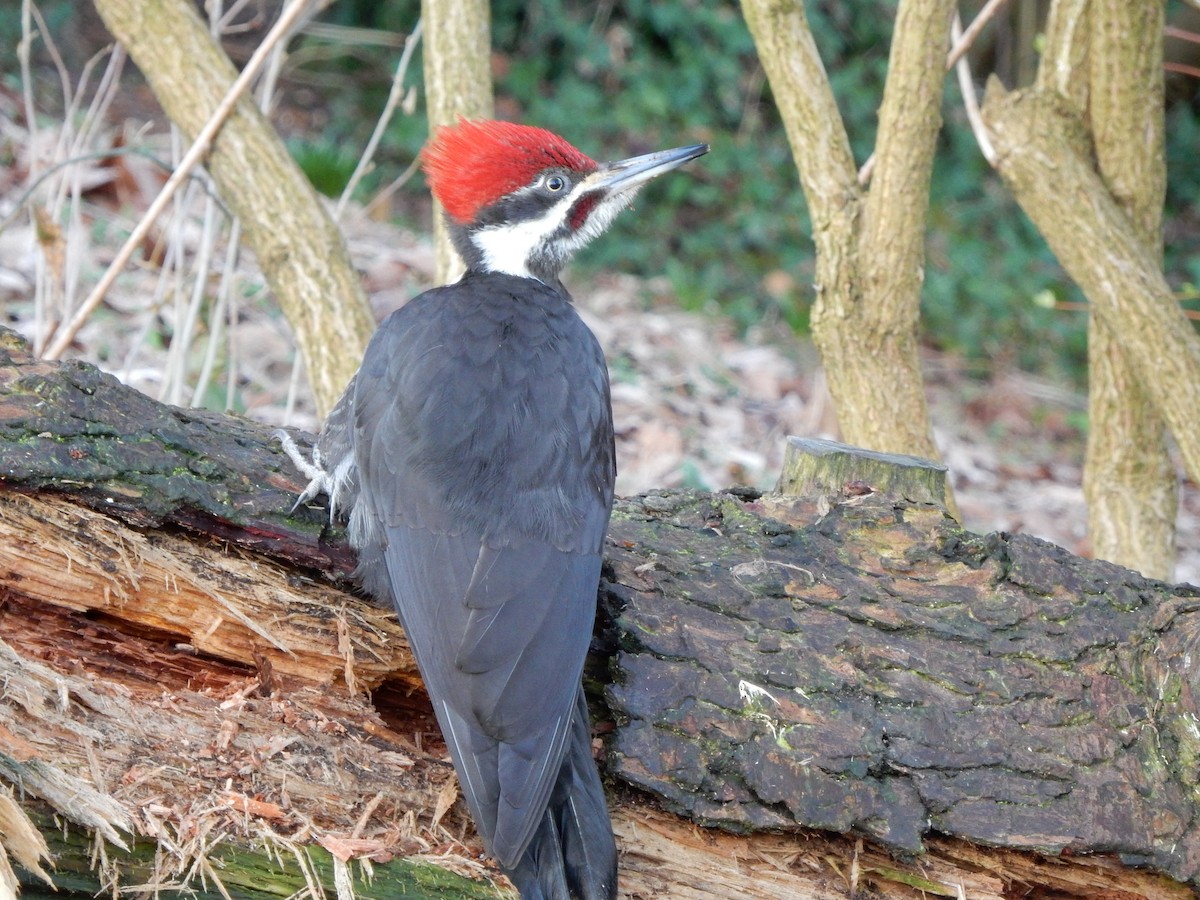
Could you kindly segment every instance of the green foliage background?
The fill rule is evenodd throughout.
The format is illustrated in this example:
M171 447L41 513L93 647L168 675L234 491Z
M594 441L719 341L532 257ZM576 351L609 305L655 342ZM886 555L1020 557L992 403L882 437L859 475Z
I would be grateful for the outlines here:
M742 328L783 321L802 333L807 328L813 267L810 223L785 136L737 0L541 0L491 0L497 115L556 130L595 158L608 159L699 141L711 143L712 152L679 174L653 183L609 235L583 252L572 268L576 281L605 269L668 278L677 301L687 308L728 316ZM1007 364L1083 382L1086 315L1053 307L1055 301L1084 301L981 156L964 118L955 78L946 78L943 130L935 166L923 301L923 339L932 346L961 355L985 370ZM346 182L384 104L398 51L358 40L331 46L327 37L313 36L294 46L284 83L291 107L314 109L318 125L289 135L291 149L319 190L336 195ZM803 0L859 163L872 149L897 0ZM1200 78L1168 75L1167 278L1186 297L1196 298L1200 275L1200 164ZM977 47L981 72L998 69L1010 85L1030 76L1036 62L1036 31L1018 36L1019 9L1043 15L1049 0L1010 0L1011 17L990 23ZM418 90L415 110L395 118L362 194L365 198L412 163L426 137L419 50L408 77ZM405 34L418 20L418 1L337 0L324 13L325 22ZM397 212L414 229L428 228L428 199L419 177L402 192ZM81 20L81 10L72 3L49 0L42 7L55 34ZM19 41L20 0L0 0L0 37L8 47ZM1168 0L1168 21L1200 32L1200 16L1183 0ZM1167 51L1200 66L1200 49L1169 38ZM14 89L15 60L0 61L0 72ZM960 0L967 16L982 0Z
M712 152L681 175L650 185L634 214L622 218L612 234L585 251L573 269L577 278L600 268L667 277L684 307L722 312L743 327L781 318L802 332L807 326L813 266L810 226L788 146L737 2L730 0L583 2L579 0L493 0L492 9L498 115L554 129L597 158L613 158L701 140L712 144ZM1086 350L1086 315L1053 308L1053 301L1084 301L983 158L965 121L955 80L948 77L941 139L935 169L922 321L925 341L978 362L985 368L1004 364L1082 380ZM809 2L805 6L859 162L871 152L896 3ZM1188 213L1200 191L1200 172L1193 159L1199 136L1195 85L1185 83L1168 108L1171 175L1167 272L1178 287L1200 281L1200 258L1195 251L1196 223ZM347 20L400 30L410 28L417 11L406 3L380 11L366 2L332 7ZM389 144L397 165L407 164L427 136L420 114L396 121ZM1009 67L1030 72L1029 58Z

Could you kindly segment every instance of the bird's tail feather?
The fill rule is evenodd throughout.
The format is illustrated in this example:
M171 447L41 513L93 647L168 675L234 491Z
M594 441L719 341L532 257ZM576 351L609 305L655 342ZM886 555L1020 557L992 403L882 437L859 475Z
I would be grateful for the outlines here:
M602 786L592 754L589 721L583 691L579 689L566 753L545 814L530 844L518 865L507 873L519 889L523 900L611 900L616 897L617 877L616 849Z

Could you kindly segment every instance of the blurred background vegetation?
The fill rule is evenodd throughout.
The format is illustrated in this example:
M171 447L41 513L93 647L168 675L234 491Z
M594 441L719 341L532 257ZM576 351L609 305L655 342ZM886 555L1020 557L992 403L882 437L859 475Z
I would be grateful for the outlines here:
M576 281L599 269L668 277L673 295L685 307L728 317L741 329L783 321L803 334L811 301L812 253L807 214L788 146L736 0L599 0L493 0L493 62L498 116L554 129L596 158L612 158L703 140L713 151L687 178L667 179L648 188L655 194L605 240L589 248L572 267ZM962 357L983 373L1010 366L1084 384L1086 315L1070 306L1084 301L980 154L965 121L955 80L948 76L932 201L921 329L927 345ZM399 41L370 41L371 35L408 34L420 13L417 1L338 0L325 9L316 28L295 44L285 76L285 103L306 113L282 122L289 146L317 188L335 197L347 181L386 99ZM808 0L806 9L860 164L870 152L897 0L854 3ZM1167 71L1168 192L1166 218L1167 278L1190 308L1200 308L1195 285L1200 284L1200 78L1186 72ZM1031 80L1047 0L1011 0L971 51L975 72L997 71L1009 87ZM417 53L407 81L417 86L412 113L394 118L371 176L359 188L364 200L410 165L426 138ZM417 231L428 228L428 200L419 177L394 197L391 214ZM1200 10L1192 0L1168 0L1168 23L1187 31L1200 32ZM1167 36L1166 58L1179 66L1200 67L1200 45ZM0 32L5 46L16 45L20 0L0 0ZM70 1L41 4L48 20L69 30L80 9ZM967 22L982 0L964 0L960 7ZM11 86L16 65L0 61Z

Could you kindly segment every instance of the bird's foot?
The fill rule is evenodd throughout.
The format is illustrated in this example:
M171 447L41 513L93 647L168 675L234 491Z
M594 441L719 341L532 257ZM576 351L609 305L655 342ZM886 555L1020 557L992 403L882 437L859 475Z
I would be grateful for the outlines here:
M313 446L311 461L307 459L292 437L281 429L274 432L274 436L280 441L282 448L291 460L299 472L310 480L290 510L294 513L300 506L311 501L323 493L332 498L336 492L333 476L324 468L322 455L319 447ZM333 512L331 503L331 518Z

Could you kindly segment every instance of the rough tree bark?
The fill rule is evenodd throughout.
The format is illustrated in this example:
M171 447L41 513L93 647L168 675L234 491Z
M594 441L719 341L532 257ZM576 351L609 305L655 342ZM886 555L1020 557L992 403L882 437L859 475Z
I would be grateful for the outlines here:
M869 191L860 187L845 128L799 0L742 0L742 6L786 129L811 216L817 268L812 328L836 406L839 424L847 442L878 450L940 458L932 435L917 349L917 326L924 257L925 226L935 141L941 123L940 109L952 0L903 0L899 5L880 117L875 164Z
M1051 7L1035 89L1059 96L1090 129L1098 172L1146 251L1160 268L1162 259L1161 221L1166 179L1164 136L1162 53L1164 3L1129 3L1118 0L1061 0ZM1095 556L1135 568L1153 577L1168 578L1173 570L1175 522L1178 499L1177 480L1163 420L1122 346L1122 337L1093 312L1089 317L1089 431L1084 476L1089 515L1089 532Z
M494 113L491 75L490 12L489 0L422 0L422 13L425 30L424 79L429 128L455 123L460 118L491 118ZM445 283L456 279L463 269L463 265L452 245L439 205L435 200L433 225L438 283Z
M1021 536L967 534L936 504L885 494L848 469L849 484L815 497L658 492L618 503L606 552L599 624L589 674L622 851L622 888L630 896L785 898L964 896L997 900L1018 896L1164 898L1190 896L1200 881L1196 651L1200 595ZM369 896L487 896L495 879L455 802L455 784L399 632L386 614L329 583L351 560L322 509L288 511L300 481L265 430L240 419L163 407L83 364L35 361L13 334L0 335L0 775L21 790L18 806L51 842L63 891L190 883L204 896L264 898L334 881ZM1186 884L1125 866L1148 865ZM31 897L38 878L23 872Z
M1139 570L1152 577L1171 578L1176 558L1175 526L1178 504L1178 480L1164 421L1123 348L1120 332L1113 332L1095 312L1089 313L1089 430L1083 482L1089 510L1089 534L1095 555ZM1154 262L1162 266L1162 218L1166 179L1164 142L1163 35L1166 2L1128 3L1120 0L1093 3L1090 26L1090 122L1100 175Z
M1035 89L1008 93L994 79L989 85L982 112L996 149L998 170L1072 279L1080 286L1092 304L1093 312L1121 342L1122 351L1142 388L1172 432L1189 476L1200 480L1200 421L1194 413L1200 406L1200 340L1174 298L1153 252L1139 239L1139 233L1106 186L1091 161L1091 145L1086 128L1072 108L1057 94Z
M239 103L217 138L206 164L224 201L241 220L245 237L296 335L317 406L323 415L335 402L356 370L375 322L339 230L272 127L248 97ZM237 76L233 66L188 0L95 0L96 9L115 38L121 42L146 78L170 120L191 139L203 128Z

